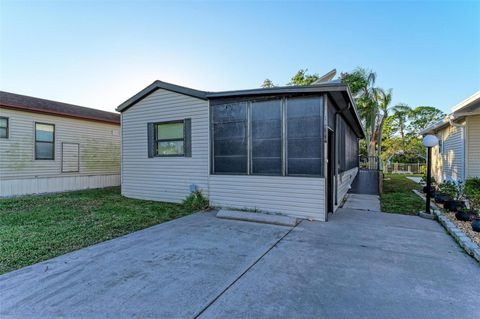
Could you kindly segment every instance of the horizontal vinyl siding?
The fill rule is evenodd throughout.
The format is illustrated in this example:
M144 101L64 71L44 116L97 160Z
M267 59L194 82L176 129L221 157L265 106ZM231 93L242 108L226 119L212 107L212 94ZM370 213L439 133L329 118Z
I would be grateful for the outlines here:
M43 114L0 108L0 115L9 117L9 139L0 139L0 179L8 179L65 176L120 174L120 125L96 122ZM55 160L35 160L35 122L55 124ZM79 155L80 165L78 173L62 173L62 143L79 143Z
M161 201L180 202L190 193L190 185L194 184L208 196L208 145L209 133L208 128L209 122L208 105L206 101L161 89L154 92L122 113L122 135L123 139L122 152L122 194L128 197ZM192 125L191 133L192 139L192 157L160 157L148 158L148 148L147 123L152 122L159 122L185 119L191 117Z
M442 156L443 160L443 173L442 180L453 180L455 181L463 179L464 175L464 137L463 128L454 126L450 126L443 130L442 129L443 148L443 152Z
M338 183L337 194L337 206L340 205L346 195L352 184L358 172L358 167L351 169L342 173L340 173L337 179Z
M468 156L467 161L467 177L480 177L480 115L467 117L467 148L468 146L467 152Z
M0 197L15 196L19 195L36 194L69 191L96 188L100 188L120 185L120 174L113 174L111 175L88 175L66 176L49 177L29 178L5 180L0 180Z
M290 177L272 176L244 176L222 175L210 175L209 181L210 187L210 200L212 205L216 207L220 207L242 209L253 209L270 212L288 214L286 215L319 220L324 220L324 208L325 180L322 178Z

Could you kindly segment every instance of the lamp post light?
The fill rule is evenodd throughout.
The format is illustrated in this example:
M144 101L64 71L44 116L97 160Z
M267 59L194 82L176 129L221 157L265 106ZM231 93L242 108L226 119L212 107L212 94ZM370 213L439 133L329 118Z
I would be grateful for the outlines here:
M426 148L427 146L427 175L426 196L426 209L425 213L429 216L431 216L430 206L431 196L431 156L432 156L431 152L431 148L437 145L438 145L438 138L434 135L426 135L423 139L423 143Z

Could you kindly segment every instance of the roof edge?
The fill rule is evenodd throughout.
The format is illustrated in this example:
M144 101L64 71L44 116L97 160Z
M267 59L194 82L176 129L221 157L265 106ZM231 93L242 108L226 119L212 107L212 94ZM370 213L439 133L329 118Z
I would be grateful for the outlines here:
M207 92L202 91L193 89L187 87L181 86L166 82L157 80L130 98L125 101L116 108L116 111L121 112L125 111L133 105L146 97L158 89L163 89L174 92L190 96L204 100L207 100Z
M108 112L113 114L118 115L118 120L114 120L100 119L96 117L89 116L75 115L70 113L64 112L60 112L52 111L31 107L27 107L7 104L5 103L0 103L0 107L17 110L27 112L54 115L71 118L97 122L120 125L120 118L119 114Z

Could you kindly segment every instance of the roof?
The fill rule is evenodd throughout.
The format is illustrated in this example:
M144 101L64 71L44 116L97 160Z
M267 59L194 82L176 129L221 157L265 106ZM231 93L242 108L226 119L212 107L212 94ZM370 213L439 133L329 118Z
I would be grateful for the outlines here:
M2 107L32 112L50 114L67 117L76 118L93 121L111 123L116 124L120 124L120 116L118 113L108 112L96 109L79 106L70 104L33 97L1 91L0 92L0 106Z
M245 96L262 96L286 94L324 93L330 93L338 105L339 99L343 100L344 104L350 105L349 110L351 115L350 118L353 119L357 127L356 132L359 137L365 137L364 130L357 112L355 102L347 85L337 81L324 82L316 85L304 86L287 86L267 88L260 88L243 90L239 90L215 92L201 91L157 80L135 95L118 106L116 110L120 112L126 111L130 107L158 89L162 89L194 97L205 100L209 100L223 98L231 98Z
M445 127L449 126L451 121L458 121L470 115L480 115L480 91L478 91L469 97L452 108L452 112L443 119L436 123L421 131L420 134L423 135L434 133L439 130Z

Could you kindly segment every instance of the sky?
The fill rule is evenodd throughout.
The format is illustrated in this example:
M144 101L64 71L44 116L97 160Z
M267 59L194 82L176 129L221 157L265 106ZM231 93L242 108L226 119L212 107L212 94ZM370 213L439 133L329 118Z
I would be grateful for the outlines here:
M268 77L277 85L284 85L300 69L308 68L309 72L323 74L335 68L338 73L353 71L358 65L373 70L377 73L377 86L394 91L392 104L405 103L411 106L428 105L437 107L445 112L480 89L480 1L467 2L365 1L270 2L194 1L173 2L151 1L40 1L0 1L0 90L112 111L120 104L157 79L201 90L214 91L256 88Z

